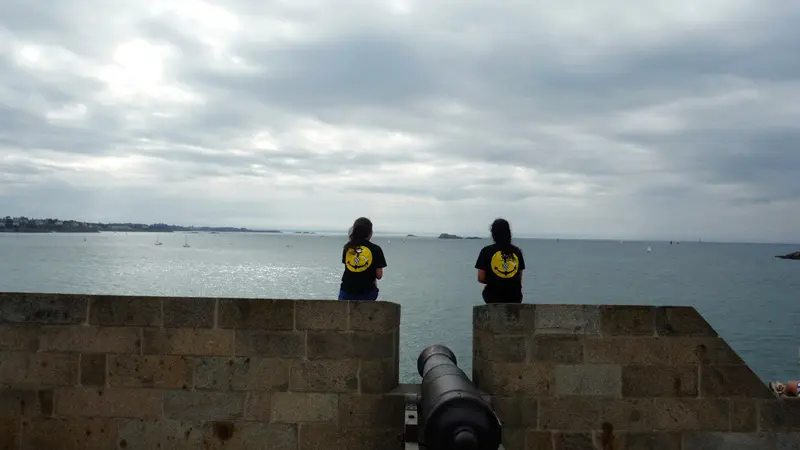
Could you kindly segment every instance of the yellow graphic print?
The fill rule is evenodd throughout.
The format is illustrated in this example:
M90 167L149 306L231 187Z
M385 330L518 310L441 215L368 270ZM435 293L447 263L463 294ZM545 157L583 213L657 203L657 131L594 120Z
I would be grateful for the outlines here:
M491 259L491 268L495 275L501 278L512 278L517 274L519 261L516 254L506 252L498 251L494 253Z
M347 269L352 272L362 272L368 269L372 264L372 254L369 248L364 246L359 246L348 249L346 254L345 263Z

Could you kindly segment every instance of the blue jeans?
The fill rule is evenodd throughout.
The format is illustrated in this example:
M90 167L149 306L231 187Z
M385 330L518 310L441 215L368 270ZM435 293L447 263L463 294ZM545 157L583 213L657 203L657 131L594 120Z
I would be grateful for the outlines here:
M347 293L340 289L339 293L338 300L366 301L376 301L380 290L376 288L374 291L366 293L360 294L351 294Z

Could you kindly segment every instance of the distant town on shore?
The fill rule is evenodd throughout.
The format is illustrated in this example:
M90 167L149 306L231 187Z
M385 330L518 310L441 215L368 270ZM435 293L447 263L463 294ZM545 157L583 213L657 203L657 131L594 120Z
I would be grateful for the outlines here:
M227 227L200 227L177 225L172 225L161 223L152 224L132 223L97 223L74 220L65 220L48 218L6 217L0 219L0 232L33 233L84 233L107 232L225 232L246 232L281 233L281 230L254 230L245 228Z

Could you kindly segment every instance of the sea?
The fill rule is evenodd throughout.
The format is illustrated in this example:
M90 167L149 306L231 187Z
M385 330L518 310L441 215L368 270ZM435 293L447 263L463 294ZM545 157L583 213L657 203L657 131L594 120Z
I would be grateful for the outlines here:
M514 239L525 255L524 299L525 303L694 305L764 381L800 379L800 262L777 259L773 256L799 250L793 245L717 243ZM342 270L341 249L346 236L330 234L222 233L138 233L111 232L87 234L22 234L0 233L0 291L130 295L237 297L306 299L336 299ZM375 236L372 240L384 249L388 265L380 285L380 298L402 304L401 343L401 382L419 382L415 360L421 350L433 343L445 344L454 351L464 372L471 373L471 307L482 303L474 266L479 251L489 240L446 240L429 237L384 236Z

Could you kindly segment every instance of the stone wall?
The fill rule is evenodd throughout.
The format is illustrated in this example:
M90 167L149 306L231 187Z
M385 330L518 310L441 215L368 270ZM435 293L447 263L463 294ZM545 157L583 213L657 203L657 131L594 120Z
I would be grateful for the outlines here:
M475 307L473 313L473 380L479 388L491 394L497 412L504 424L504 445L507 450L646 450L704 450L719 449L742 450L800 450L800 399L779 400L701 316L692 307L549 305L484 305Z
M360 302L92 296L0 293L0 450L85 449L268 449L272 450L369 449L395 448L403 423L403 399L388 393L398 386L399 305L386 302Z

